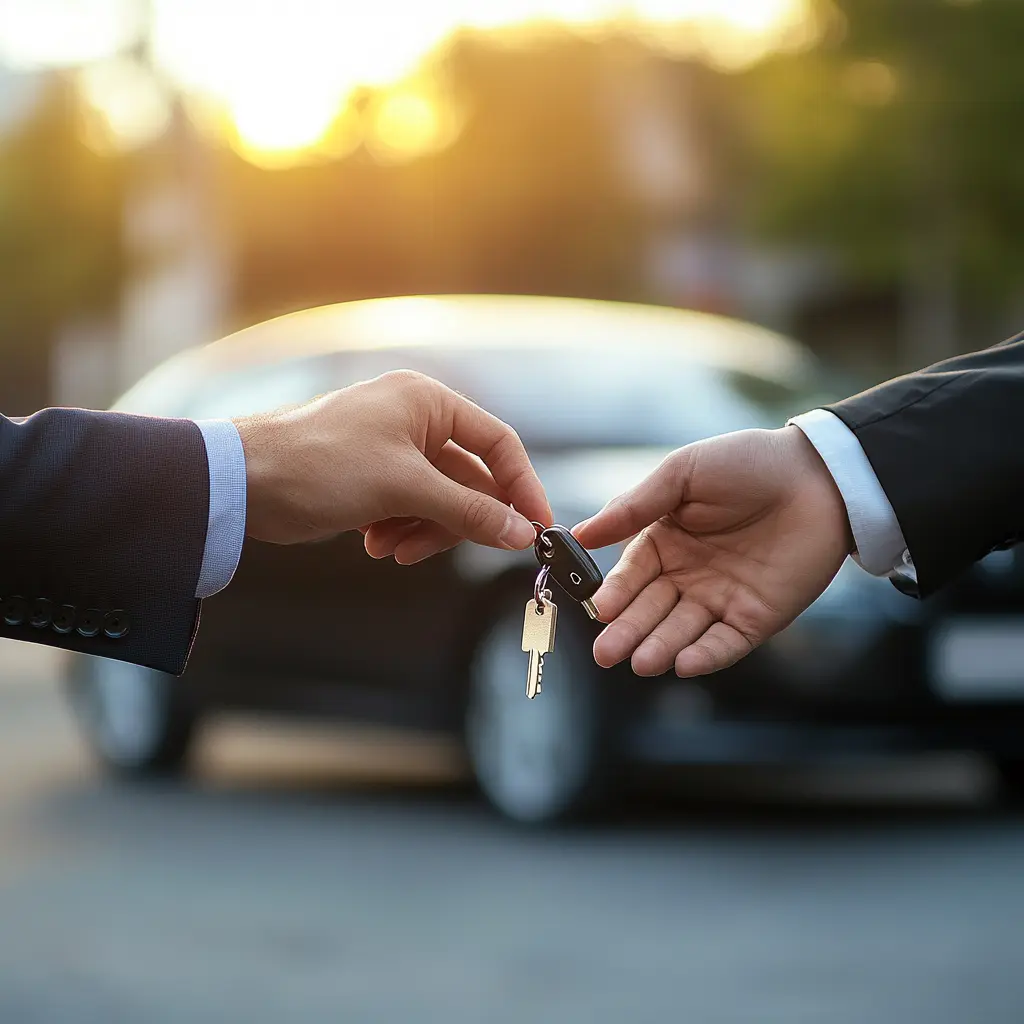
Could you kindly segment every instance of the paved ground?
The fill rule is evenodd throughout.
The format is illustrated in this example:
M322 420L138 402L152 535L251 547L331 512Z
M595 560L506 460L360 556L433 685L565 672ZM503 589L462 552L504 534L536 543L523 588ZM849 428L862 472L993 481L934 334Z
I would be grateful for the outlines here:
M0 902L0 1024L371 1022L462 1024L705 1022L1016 1024L1024 1018L1024 821L991 809L984 769L958 762L810 776L707 773L689 782L685 796L650 802L595 826L547 834L517 832L490 818L451 777L452 755L428 744L221 726L210 735L197 777L186 786L136 790L104 782L88 765L45 667L0 648Z

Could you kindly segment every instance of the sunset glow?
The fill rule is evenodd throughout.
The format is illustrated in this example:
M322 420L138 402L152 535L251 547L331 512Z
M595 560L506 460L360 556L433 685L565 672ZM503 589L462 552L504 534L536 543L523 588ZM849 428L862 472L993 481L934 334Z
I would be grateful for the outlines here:
M257 161L279 163L300 157L321 144L357 86L400 87L398 97L379 111L377 148L396 154L420 152L444 136L443 119L432 98L408 89L409 78L427 54L460 27L499 30L543 22L567 24L591 34L610 28L630 30L666 48L700 53L704 58L727 65L744 64L779 45L807 19L806 0L430 0L369 0L151 0L153 53L158 65L182 86L220 108L234 125L237 147ZM139 17L143 6L127 0L97 0L87 5L94 16L82 22L82 5L66 0L36 0L33 5L7 5L0 0L0 54L17 63L45 63L48 43L54 62L74 61L76 35L83 48L79 60L95 60L105 36L115 48ZM113 127L133 120L122 98L110 118ZM105 110L101 90L93 90L93 101Z

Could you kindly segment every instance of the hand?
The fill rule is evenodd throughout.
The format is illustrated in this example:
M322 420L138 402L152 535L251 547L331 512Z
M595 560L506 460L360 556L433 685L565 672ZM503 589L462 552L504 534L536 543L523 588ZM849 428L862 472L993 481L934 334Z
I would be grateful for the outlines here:
M498 548L521 549L532 544L536 535L530 519L550 524L552 511L522 444L512 428L437 381L412 371L396 371L318 398L308 404L236 421L247 462L247 533L257 539L283 544L321 539L351 529L363 529L367 551L376 558L393 554L398 562L412 563L467 539Z
M637 534L594 598L602 620L610 623L594 643L597 663L607 668L632 655L632 667L639 676L658 675L674 667L680 677L703 675L730 666L789 623L825 590L854 546L843 499L816 450L796 426L776 430L748 430L720 436L678 449L638 486L611 501L601 512L573 529L578 541L590 548L606 546Z

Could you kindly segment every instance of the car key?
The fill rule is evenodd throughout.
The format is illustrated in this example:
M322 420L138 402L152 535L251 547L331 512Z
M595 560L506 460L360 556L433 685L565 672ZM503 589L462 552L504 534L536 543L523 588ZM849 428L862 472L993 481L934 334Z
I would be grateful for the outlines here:
M526 604L522 642L522 649L529 653L529 659L526 692L528 698L533 699L541 692L544 655L553 653L557 618L557 607L551 599L551 591L543 589L548 572L542 568L535 587L535 596Z
M538 562L549 569L550 575L570 597L582 604L589 617L594 621L598 618L597 608L591 599L603 582L603 576L599 567L587 551L564 526L555 525L538 531L534 547Z

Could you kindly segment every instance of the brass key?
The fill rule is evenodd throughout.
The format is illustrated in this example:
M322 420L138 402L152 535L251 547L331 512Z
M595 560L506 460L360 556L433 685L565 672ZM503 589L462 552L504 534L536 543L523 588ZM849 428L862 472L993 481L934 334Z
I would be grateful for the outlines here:
M529 661L526 691L527 698L533 699L542 689L543 660L545 655L553 652L557 617L557 607L547 595L551 592L543 591L539 602L534 598L528 601L525 612L522 645L522 650L529 653Z

